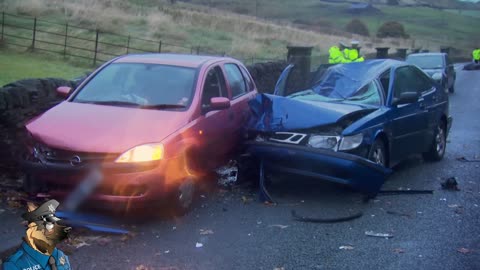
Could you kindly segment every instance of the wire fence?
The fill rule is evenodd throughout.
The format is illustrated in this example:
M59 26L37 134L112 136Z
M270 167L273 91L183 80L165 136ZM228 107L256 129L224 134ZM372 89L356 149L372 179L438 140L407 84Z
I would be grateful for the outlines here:
M120 55L136 53L179 53L226 56L226 52L220 52L208 47L181 44L177 44L173 42L166 42L163 40L153 40L130 35L125 35L93 29L67 23L62 23L54 22L27 16L11 14L2 11L0 21L1 26L0 39L5 44L27 49L31 51L41 51L89 61L94 65L100 64ZM259 62L278 61L284 58L263 58L251 57L247 58L237 57L246 64Z

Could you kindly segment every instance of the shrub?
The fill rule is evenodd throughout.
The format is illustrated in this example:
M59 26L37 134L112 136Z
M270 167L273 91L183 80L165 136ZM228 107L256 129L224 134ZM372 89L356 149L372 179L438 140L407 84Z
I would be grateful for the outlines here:
M390 37L397 38L408 38L409 36L405 31L405 30L402 24L398 22L392 21L384 23L378 30L377 33L377 37L382 38Z
M358 19L352 19L346 26L346 31L351 33L360 35L365 36L370 36L369 31L365 23Z

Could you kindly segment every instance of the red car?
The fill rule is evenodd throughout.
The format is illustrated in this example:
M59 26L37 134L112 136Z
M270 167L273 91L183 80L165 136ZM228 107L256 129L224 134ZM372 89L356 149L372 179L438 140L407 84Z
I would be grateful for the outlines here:
M243 129L250 114L248 102L257 92L252 78L243 64L233 58L166 54L123 55L103 65L83 81L75 90L65 87L57 89L58 94L65 96L66 100L26 124L29 138L27 144L29 150L23 163L29 173L26 183L26 188L47 188L51 195L57 198L63 198L78 186L93 167L99 168L103 176L100 183L88 197L88 201L96 206L125 209L150 206L155 202L164 199L186 210L191 205L196 183L206 173L224 164L235 151L243 137Z

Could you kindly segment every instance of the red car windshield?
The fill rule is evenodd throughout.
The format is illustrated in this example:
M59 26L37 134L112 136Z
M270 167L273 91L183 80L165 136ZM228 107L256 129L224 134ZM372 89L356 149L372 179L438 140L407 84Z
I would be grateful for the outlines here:
M113 63L103 69L83 87L73 99L71 102L101 104L115 106L125 106L158 109L179 108L185 108L189 106L193 97L194 85L196 78L196 69L176 66L172 66L156 64L130 63Z

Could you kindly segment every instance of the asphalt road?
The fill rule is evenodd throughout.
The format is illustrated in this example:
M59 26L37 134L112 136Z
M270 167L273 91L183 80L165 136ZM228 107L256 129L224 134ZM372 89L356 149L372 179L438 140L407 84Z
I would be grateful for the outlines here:
M246 187L239 187L231 191L205 193L198 207L184 217L178 218L153 218L148 221L132 221L124 227L134 232L133 237L106 236L93 233L83 233L72 243L82 247L75 248L71 245L62 245L69 255L73 269L292 269L480 269L480 162L460 162L457 157L480 158L480 71L458 71L456 93L450 96L451 110L454 120L444 161L436 163L426 163L419 157L414 157L399 165L383 189L434 189L433 195L411 195L381 196L366 204L362 203L360 195L349 190L310 179L288 176L276 177L270 191L280 204L273 207L257 202L256 190ZM349 222L330 224L303 223L292 220L290 213L292 209L303 215L326 218L343 216L363 211L363 217ZM440 183L449 177L458 177L460 191L446 191L441 189ZM2 222L15 223L15 214L8 211L0 215ZM394 237L389 239L365 236L366 231L390 234ZM9 239L19 231L9 231ZM339 249L349 245L352 249ZM2 234L2 241L8 237ZM203 247L195 247L198 242Z

